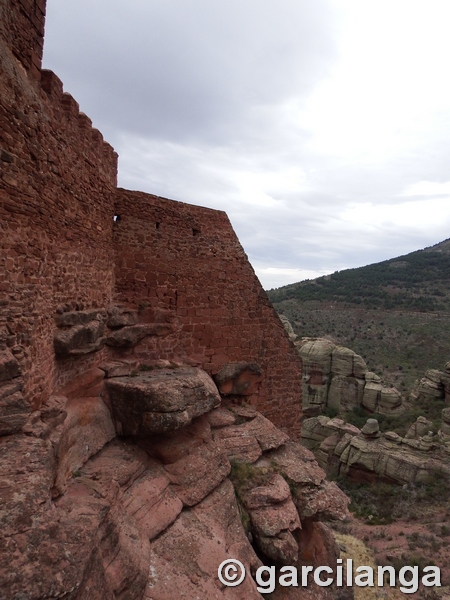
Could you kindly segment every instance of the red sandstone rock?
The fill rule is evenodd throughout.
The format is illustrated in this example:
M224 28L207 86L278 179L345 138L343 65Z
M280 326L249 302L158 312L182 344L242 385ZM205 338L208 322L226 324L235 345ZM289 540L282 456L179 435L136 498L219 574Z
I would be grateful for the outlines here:
M179 430L166 434L157 434L148 439L138 440L139 446L145 450L149 455L158 459L165 465L175 463L189 455L199 447L209 443L212 440L211 431L208 420L208 415L204 415L193 420L191 424Z
M14 378L19 377L21 372L19 364L17 360L11 353L9 350L5 350L0 353L0 382L8 381Z
M213 430L213 439L227 454L231 460L238 460L246 462L255 462L261 455L266 450L279 447L287 441L288 436L276 428L273 424L260 414L250 408L249 413L255 417L239 425L233 425Z
M121 424L121 432L126 435L133 435L144 437L153 433L160 433L175 430L187 425L196 417L207 412L220 404L220 397L216 387L210 377L200 369L190 368L181 368L177 369L160 369L136 377L107 379L106 384L109 394L115 418Z
M25 424L31 412L31 406L25 399L22 392L22 381L18 378L11 383L0 385L0 436L13 434L19 432Z
M127 309L119 307L112 307L108 312L107 326L112 329L114 329L137 324L139 320L138 312L135 310Z
M122 502L126 511L137 523L142 534L150 540L154 538L176 520L183 507L183 503L173 491L169 485L170 481L163 471L155 467L146 471L145 475L137 480L124 494Z
M270 537L259 535L257 537L257 542L259 547L264 554L270 561L274 561L276 564L289 565L293 565L297 562L299 550L298 545L294 537L290 531L281 531L277 537Z
M202 500L228 476L231 470L231 466L227 457L222 450L212 443L200 446L194 450L188 455L173 463L165 465L165 469L173 486L174 491L186 506L193 506Z
M258 384L263 380L263 375L260 367L255 363L230 363L223 366L214 378L218 386L220 393L226 395L253 395L258 389Z
M68 398L68 399L77 398L98 397L105 375L104 371L98 368L93 368L86 371L80 376L74 378L59 390L59 394Z
M76 356L90 353L99 350L104 343L103 332L104 334L104 323L99 320L94 320L84 324L75 325L68 329L61 329L56 331L54 337L54 346L55 354L61 356Z
M301 527L301 525L297 510L290 497L282 502L251 510L250 513L252 524L258 534L265 536L274 537L284 530L293 531Z
M211 427L216 428L228 426L235 424L236 418L232 412L222 407L213 410L208 413L207 417Z
M275 474L271 478L266 484L254 487L244 495L244 501L246 509L254 509L279 503L287 500L290 496L290 490L288 485L284 478L281 475Z
M232 485L229 481L225 481L204 500L188 511L183 511L173 526L151 543L150 570L144 600L173 600L174 594L181 600L190 600L197 598L216 600L260 600L261 596L257 591L255 582L248 576L240 586L233 588L224 588L217 577L217 569L223 560L232 557L241 560L249 573L254 572L261 563L255 554L243 531Z
M88 459L95 454L108 442L115 437L116 433L110 414L104 403L98 398L75 398L68 401L66 408L67 416L63 424L57 449L58 463L54 489L55 494L62 494L66 481L75 471L79 470Z

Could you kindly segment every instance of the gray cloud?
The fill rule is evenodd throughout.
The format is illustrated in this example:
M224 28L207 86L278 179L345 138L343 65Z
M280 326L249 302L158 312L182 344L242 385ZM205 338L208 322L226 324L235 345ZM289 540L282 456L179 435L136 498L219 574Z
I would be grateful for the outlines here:
M226 211L265 288L292 282L307 276L375 262L429 245L448 237L450 211L425 182L449 182L447 159L450 153L450 95L441 78L429 76L433 64L437 74L448 44L440 1L430 14L411 6L409 26L390 38L403 13L386 0L368 0L364 5L354 0L278 0L276 4L247 0L220 2L208 0L79 0L70 3L48 0L44 66L53 69L119 154L119 183L123 186ZM377 22L377 35L382 37L387 9L393 20L382 45L371 45L372 21ZM422 64L414 54L413 35L429 35L420 50L431 53ZM406 189L425 181L422 195L405 196ZM408 64L408 51L414 55ZM390 72L390 61L397 70Z

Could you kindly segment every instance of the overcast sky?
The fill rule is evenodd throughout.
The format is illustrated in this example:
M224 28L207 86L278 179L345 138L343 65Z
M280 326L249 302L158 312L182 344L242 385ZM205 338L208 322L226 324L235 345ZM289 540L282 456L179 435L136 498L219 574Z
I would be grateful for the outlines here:
M344 269L373 263L428 246L450 237L450 0L125 0L48 0L43 67L54 70L85 112L119 154L119 186L226 211L259 278L266 289Z

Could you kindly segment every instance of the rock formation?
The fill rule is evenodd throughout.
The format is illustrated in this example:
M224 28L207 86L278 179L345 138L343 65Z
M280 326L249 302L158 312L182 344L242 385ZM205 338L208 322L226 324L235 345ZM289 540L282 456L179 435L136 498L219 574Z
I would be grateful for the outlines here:
M399 414L403 411L401 394L396 389L383 386L379 377L374 373L370 372L362 357L349 349L335 344L324 338L311 339L306 338L296 343L303 362L302 375L303 412L309 416L316 416L322 413L327 409L333 409L338 414L343 414L353 408L362 406L372 413L391 414Z
M361 430L337 418L331 419L323 415L304 420L302 428L302 443L313 451L321 467L330 475L348 475L355 479L369 481L379 478L398 483L424 483L433 479L436 475L450 477L450 411L445 408L442 412L442 424L437 434L433 434L430 422L421 417L411 426L404 438L393 432L380 433L378 421L370 417Z
M427 370L423 378L419 382L418 380L410 394L410 399L414 402L420 401L431 402L437 399L440 400L445 399L446 404L450 404L450 362L447 362L444 367L443 371L432 369Z
M212 379L203 371L191 367L153 368L124 361L85 373L65 387L65 395L52 396L39 410L31 413L22 431L1 437L2 457L2 532L0 568L1 590L5 598L29 598L64 597L76 599L104 600L115 598L167 599L175 594L180 598L261 598L250 575L239 588L223 588L217 578L217 566L229 556L240 560L251 574L262 564L335 564L338 552L322 519L343 519L347 513L347 498L334 484L328 483L310 451L290 439L252 407L220 396ZM314 597L333 598L332 591L318 589ZM310 554L313 547L328 548L314 557ZM293 587L288 598L305 597Z
M117 188L117 155L52 72L41 69L46 0L0 0L0 457L0 600L42 600L47 597L74 600L261 599L252 576L260 564L335 565L338 551L330 531L321 519L344 518L348 499L326 479L311 453L297 444L301 423L301 360L256 277L225 213ZM240 587L224 588L217 576L217 568L225 558L241 559L249 574ZM273 598L333 598L333 588L277 589Z

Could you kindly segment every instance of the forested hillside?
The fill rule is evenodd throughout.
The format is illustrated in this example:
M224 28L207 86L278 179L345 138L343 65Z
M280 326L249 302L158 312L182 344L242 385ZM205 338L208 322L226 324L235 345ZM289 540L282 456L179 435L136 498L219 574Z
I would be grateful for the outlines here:
M438 245L389 260L359 268L340 271L312 280L297 283L269 291L269 297L275 304L285 300L294 299L301 302L340 302L346 305L363 306L367 308L397 309L419 311L443 311L450 310L450 239Z
M404 393L408 392L416 379L421 378L428 368L441 368L450 358L449 320L450 316L450 239L438 245L403 256L360 268L346 270L312 280L298 283L268 291L269 296L278 312L287 315L297 335L304 337L328 337L337 343L348 347L363 356L370 368Z

